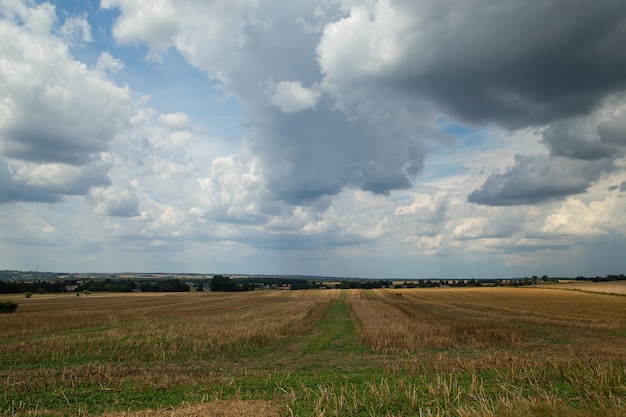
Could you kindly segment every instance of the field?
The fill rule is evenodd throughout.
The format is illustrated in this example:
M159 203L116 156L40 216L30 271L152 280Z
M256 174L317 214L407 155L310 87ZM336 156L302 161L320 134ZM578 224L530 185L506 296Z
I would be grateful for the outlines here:
M558 283L553 283L539 284L543 287L548 288L555 288L577 290L607 293L626 295L626 281L622 280L618 281L598 282L577 281L566 280Z
M260 291L241 293L120 294L68 296L37 295L27 299L0 295L0 299L20 302L16 313L0 315L0 416L8 416L278 416L551 416L555 417L626 416L626 297L613 294L543 288L457 288L348 290Z

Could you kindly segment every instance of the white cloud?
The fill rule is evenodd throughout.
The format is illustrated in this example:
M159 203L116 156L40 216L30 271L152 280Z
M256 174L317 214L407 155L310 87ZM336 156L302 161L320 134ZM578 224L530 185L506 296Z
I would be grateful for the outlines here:
M323 35L317 48L320 66L326 77L325 81L332 83L366 76L378 76L394 69L400 62L406 52L405 48L414 40L413 32L420 23L420 16L404 10L402 5L394 5L388 0L373 2L356 2L345 5L349 10L349 15L330 23L325 26Z
M139 33L146 38L151 45L160 48L166 48L170 46L172 36L174 36L178 28L176 20L177 11L169 1L140 2L130 1L102 0L101 7L106 9L118 6L123 8L124 14L117 21L113 29L113 33L118 41L125 43L134 43L141 40L137 34Z
M281 81L275 84L271 84L267 88L269 91L269 102L285 113L291 113L300 111L315 107L320 95L319 91L303 87L299 81Z
M182 112L177 112L179 113L160 114L158 118L160 123L166 127L170 128L179 129L184 129L189 127L189 116Z
M82 166L77 166L60 163L38 163L14 161L10 163L9 167L12 172L12 177L15 182L30 189L45 192L64 195L85 195L91 187L109 184L107 173L111 166L109 156L104 153L93 157L91 162Z
M119 59L114 58L110 53L106 52L102 52L98 57L96 65L96 69L103 72L106 71L110 71L114 73L118 72L124 68L123 62Z
M616 232L626 236L626 228L623 227L626 222L626 196L622 194L616 194L614 193L599 201L592 201L588 205L577 199L571 198L562 203L561 207L546 218L543 232L551 235L578 236L584 237L601 235Z
M5 157L18 160L49 163L65 163L78 165L88 163L92 154L106 150L108 141L127 121L130 116L130 94L128 90L117 86L97 72L91 71L83 64L72 59L63 43L54 37L31 33L19 26L5 20L0 22L0 36L13 42L0 44L0 93L3 111L0 115L0 151Z
M71 45L82 42L92 42L93 40L91 33L91 28L86 16L72 16L65 20L59 31L60 34L64 41Z
M52 32L56 19L55 7L51 4L47 3L35 4L28 3L17 0L5 0L0 3L0 12L11 20L18 20L23 22L24 28L33 34L46 35Z
M92 189L89 196L94 205L94 212L100 215L119 217L134 217L139 215L139 201L133 190L120 188L116 186L112 186L104 188L96 188Z

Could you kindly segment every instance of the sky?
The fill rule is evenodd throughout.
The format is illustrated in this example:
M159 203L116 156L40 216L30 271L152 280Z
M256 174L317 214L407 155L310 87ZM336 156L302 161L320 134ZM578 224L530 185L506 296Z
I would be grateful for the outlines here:
M270 0L60 0L56 1L0 0L0 268L61 272L159 272L243 274L287 274L377 278L447 278L549 276L599 276L626 273L626 4L621 0L304 0L293 2Z

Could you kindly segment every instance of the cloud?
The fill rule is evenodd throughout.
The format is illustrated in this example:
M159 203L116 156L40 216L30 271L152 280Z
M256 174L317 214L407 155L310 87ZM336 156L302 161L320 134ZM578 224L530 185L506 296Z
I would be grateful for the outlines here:
M55 18L54 9L44 4L32 7L12 3L13 8L5 6L3 11L15 20L0 20L0 38L13 40L0 43L0 152L10 170L11 187L25 187L24 193L5 193L5 200L41 199L47 201L57 201L57 195L85 195L91 187L108 184L107 170L110 166L105 155L110 140L124 128L132 113L130 91L113 84L102 72L89 70L86 65L73 59L63 41L50 33Z
M94 206L94 212L100 215L118 217L135 217L140 215L139 209L139 201L133 190L120 188L115 186L103 188L100 187L92 189L89 196Z
M118 72L124 68L124 63L120 60L113 57L110 53L106 52L102 52L98 57L96 65L96 70L104 72L106 71L110 71L114 73Z
M260 171L266 180L268 188L276 198L296 204L313 201L322 196L336 195L344 188L354 187L380 194L388 194L391 190L409 188L415 176L421 169L425 152L423 142L417 138L406 137L408 133L390 131L386 127L364 120L354 123L346 119L344 114L321 105L313 118L304 113L276 115L251 136L251 148L261 159Z
M93 40L91 33L91 28L86 16L72 16L65 20L59 31L60 34L66 43L70 44L76 44L82 42L92 42Z
M303 2L287 9L276 2L248 4L233 2L227 6L220 2L200 6L182 5L161 25L157 18L154 25L144 18L162 10L147 4L136 5L121 0L105 4L120 7L122 14L116 25L127 29L122 33L114 32L120 41L141 40L156 49L172 45L193 65L223 82L225 90L240 101L249 110L247 143L257 159L257 168L269 191L264 196L294 204L298 204L337 194L344 189L353 187L382 194L409 187L422 167L425 154L423 139L414 134L422 119L406 109L416 107L401 100L386 100L376 91L361 89L349 106L323 94L316 86L323 76L318 64L316 47L322 33L309 28L325 21L323 17L316 17L317 2ZM162 2L163 10L172 7L172 3ZM200 15L210 18L199 20Z
M56 20L55 7L51 4L47 3L35 4L29 4L19 1L3 1L0 5L0 12L9 20L18 21L22 23L24 28L34 34L47 35L52 31Z
M602 162L592 163L560 157L551 158L543 155L516 155L515 160L515 165L506 169L505 173L495 173L490 175L482 186L468 195L468 201L472 203L498 205L536 204L556 198L561 198L569 195L583 193L590 187L592 183L600 178L603 172L607 167Z
M211 169L206 177L198 179L199 190L197 194L199 199L190 211L212 221L217 221L238 224L261 224L267 222L267 213L273 210L269 207L264 207L262 194L266 192L264 182L257 172L255 159L243 153L235 156L216 158L212 161Z
M330 274L452 276L537 274L535 265L550 264L557 273L586 273L589 262L578 254L624 234L626 116L623 5L611 0L567 0L518 2L426 0L303 0L286 5L280 1L102 0L100 6L109 11L76 10L76 6L13 0L0 2L0 39L12 39L0 44L0 226L3 238L0 260L7 264L38 262L45 269L52 258L66 269L178 269L299 273L323 271ZM52 245L28 257L21 255L24 245ZM24 238L10 231L15 223ZM176 259L162 255L176 250Z
M285 113L291 113L300 111L315 107L320 94L314 90L303 87L299 81L281 81L275 84L270 84L267 88L269 91L269 102Z
M12 172L12 177L15 182L31 189L62 195L85 195L92 186L109 185L108 172L111 166L109 155L103 152L102 154L92 156L92 161L82 166L78 166L61 163L52 163L42 164L14 161L9 165Z
M516 155L514 166L510 167L503 173L496 172L490 175L482 186L468 195L468 202L493 205L533 204L584 192L604 175L620 169L614 162L626 153L626 125L623 121L626 114L626 101L619 95L606 100L595 111L583 116L572 117L556 121L540 131L541 141L549 151L549 155Z
M53 193L31 189L17 182L12 178L9 168L4 161L0 159L0 204L3 204L22 201L23 202L44 202L53 203L61 200L61 196Z
M91 154L106 150L106 143L128 116L129 91L116 86L71 58L63 44L51 37L38 36L4 20L0 24L0 35L6 39L14 39L9 43L2 43L0 58L0 93L2 97L0 120L0 151L5 157L27 161L50 163L58 162L78 165L87 162Z
M553 122L542 132L543 142L548 148L551 155L590 161L605 158L618 158L626 149L626 103L623 94L618 94L602 102L595 111L583 116L564 119Z
M626 234L626 230L623 225L626 221L626 202L624 198L617 196L611 195L600 201L594 201L588 204L573 198L566 200L557 211L547 217L542 231L552 235L578 236L585 236L589 237L599 235L603 235L615 232Z
M181 111L177 113L161 114L158 117L160 123L165 126L169 128L178 129L186 129L189 125L189 116Z
M431 99L443 110L469 123L495 123L514 129L532 125L542 125L557 119L584 114L590 111L605 97L626 87L626 57L618 52L626 37L623 28L623 17L626 13L626 4L612 1L588 2L583 0L546 2L539 0L497 4L489 0L474 0L463 2L425 0L419 1L405 0L401 1L381 1L362 4L345 1L346 16L327 25L318 49L327 84L332 86L354 80L364 79L399 90L404 94Z
M117 40L123 43L131 44L143 40L136 34L141 33L143 37L147 38L150 44L159 48L166 48L170 46L171 42L171 37L174 36L178 28L176 18L177 11L173 4L167 1L161 1L153 4L148 8L143 3L127 1L103 0L100 3L102 8L106 9L122 5L124 13L117 21L113 29L113 33Z

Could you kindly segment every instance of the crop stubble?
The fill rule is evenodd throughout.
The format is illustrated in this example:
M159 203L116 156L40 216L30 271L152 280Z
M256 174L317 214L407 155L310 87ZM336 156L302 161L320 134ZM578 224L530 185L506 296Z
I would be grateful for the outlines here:
M297 415L475 415L520 416L542 409L556 415L624 415L626 339L626 297L547 289L523 288L438 289L263 291L248 293L37 297L21 300L17 314L1 316L0 371L4 392L2 415L43 414L52 407L52 415L91 415L98 412L142 408L167 408L169 404L191 402L194 408L215 400L233 400L241 410L249 400L271 400L282 412ZM357 347L349 335L332 335L336 340L322 340L328 320L356 322ZM171 399L135 400L131 390L160 393ZM342 317L327 318L325 311L338 303L349 306ZM98 408L87 396L100 395L107 403ZM311 346L325 346L321 352L311 352ZM335 371L343 357L347 365Z

